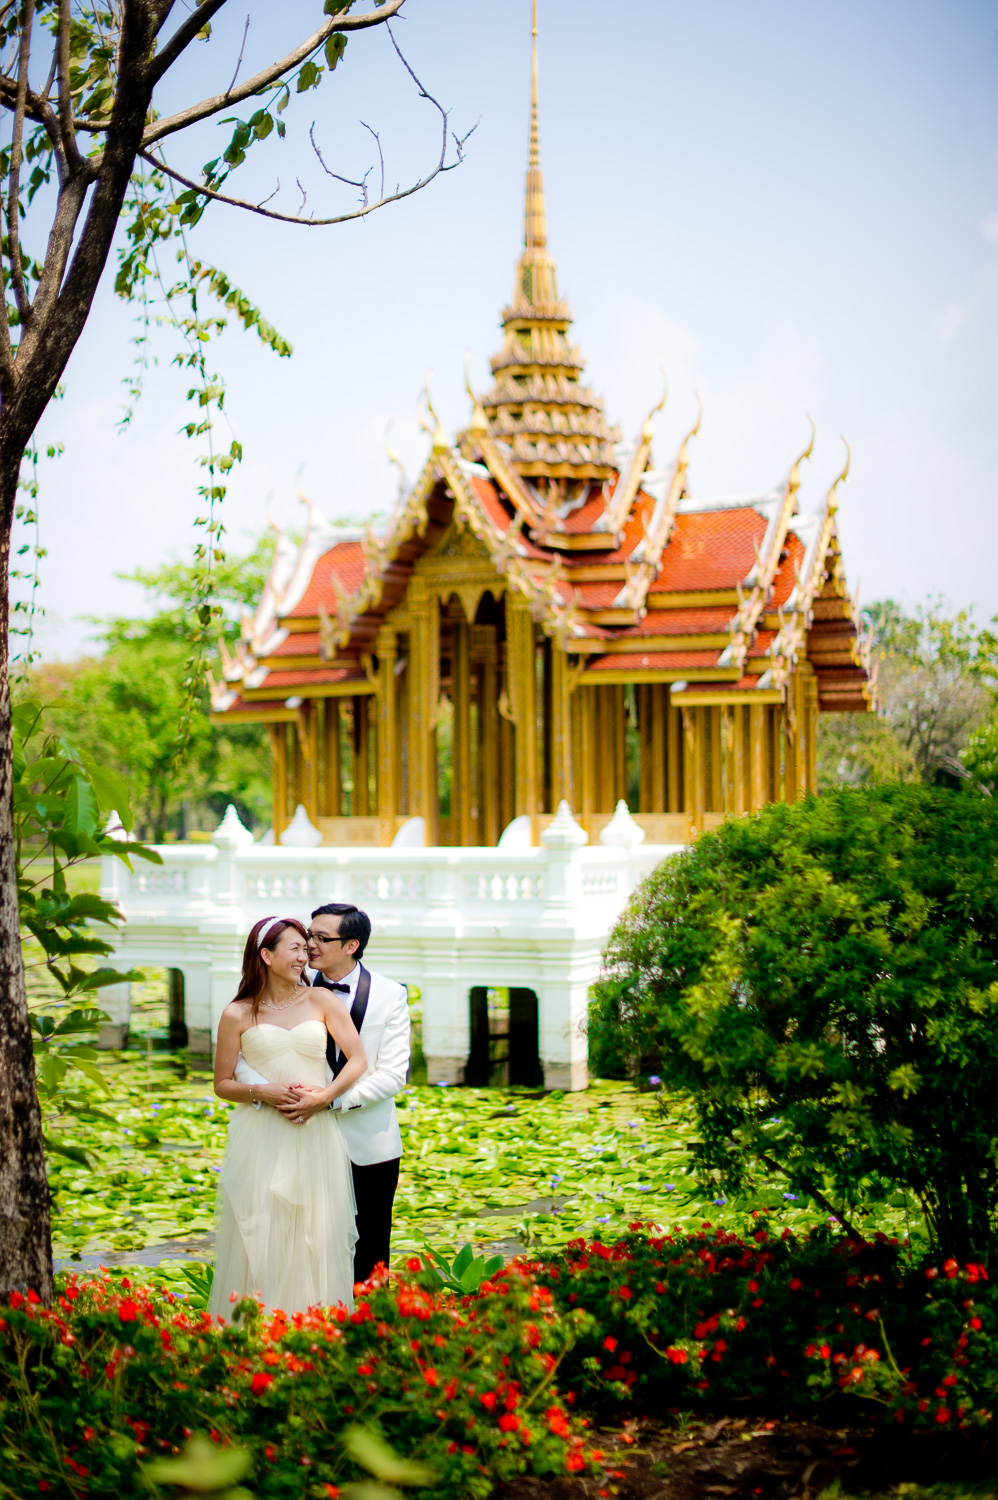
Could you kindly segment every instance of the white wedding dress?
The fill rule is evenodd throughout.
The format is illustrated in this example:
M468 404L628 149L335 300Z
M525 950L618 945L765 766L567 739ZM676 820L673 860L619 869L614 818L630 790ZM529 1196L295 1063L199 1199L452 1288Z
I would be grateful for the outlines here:
M286 1314L339 1303L353 1307L353 1253L356 1240L355 1205L351 1166L336 1113L326 1110L299 1125L271 1107L244 1104L230 1112L226 1153L218 1184L215 1219L215 1261L209 1312L230 1319L233 1305L230 1294L260 1296L267 1310L282 1309ZM326 1028L320 1020L310 1019L288 1029L262 1022L242 1033L241 1050L250 1066L272 1083L325 1087L329 1077L326 1061Z

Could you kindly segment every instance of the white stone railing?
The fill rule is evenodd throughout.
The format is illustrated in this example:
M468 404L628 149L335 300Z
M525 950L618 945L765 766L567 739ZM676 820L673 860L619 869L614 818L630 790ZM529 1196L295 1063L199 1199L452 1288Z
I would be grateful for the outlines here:
M580 1087L585 1079L584 1024L589 987L598 975L602 948L631 891L652 868L680 846L643 846L624 812L614 822L619 841L585 848L585 836L564 804L543 834L540 848L284 847L255 844L230 811L210 844L160 845L161 866L138 862L131 873L117 859L104 859L102 893L118 904L126 919L115 953L119 965L178 968L184 975L186 1021L195 1046L208 1049L221 1012L236 989L246 933L257 920L271 913L308 919L313 908L328 901L350 902L368 911L374 926L368 956L373 967L422 991L424 1047L433 1081L457 1081L468 1053L468 992L473 986L526 986L538 994L541 1057L548 1086ZM103 993L105 1007L117 1006L116 1025L127 1026L129 998L124 987Z

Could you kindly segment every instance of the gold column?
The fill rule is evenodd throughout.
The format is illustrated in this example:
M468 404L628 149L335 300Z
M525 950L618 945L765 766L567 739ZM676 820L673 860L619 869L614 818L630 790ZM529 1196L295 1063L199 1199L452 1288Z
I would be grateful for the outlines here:
M704 748L707 752L707 741L709 735L709 757L710 771L709 794L710 811L717 813L724 811L722 775L722 752L721 719L720 710L713 708L707 708L702 711L705 716L705 741Z
M369 816L369 758L367 700L366 696L357 695L353 696L353 781L354 787L352 812L355 817Z
M684 787L683 766L683 710L673 706L667 695L665 711L667 718L668 745L667 756L668 796L666 811L670 813L682 812L686 806L683 794ZM666 688L662 690L667 694L669 690Z
M286 825L287 789L287 774L285 724L268 724L268 730L271 742L273 765L272 790L272 819L274 842L278 844L280 835Z
M805 790L810 793L816 793L818 789L817 772L817 735L819 708L818 701L818 680L813 670L809 665L806 683L806 718L807 732L806 783Z
M407 633L396 633L398 655L405 660L401 669L396 666L395 681L396 713L396 794L398 815L411 816L409 789L409 759L410 725L409 687L411 676L409 653L409 638Z
M745 735L745 708L740 704L736 704L729 711L732 721L730 763L731 796L730 811L740 815L748 810L748 794Z
M506 596L507 652L507 688L510 708L515 726L514 805L516 816L529 815L535 828L539 807L536 685L534 624L528 601L510 589Z
M749 810L758 811L767 801L766 789L767 749L767 726L765 706L750 706L749 711L748 777L749 781Z
M618 694L616 686L601 684L593 689L593 744L595 749L594 772L594 813L612 812L615 805L618 782L618 723L617 704Z
M717 711L719 725L718 742L719 740L720 799L718 811L728 814L735 811L734 743L735 736L734 710L731 705L721 705Z
M577 814L587 818L594 810L594 784L593 767L594 745L592 729L593 706L595 689L587 687L576 692L573 716L575 735L574 773L576 794L578 803Z
M669 709L668 686L656 684L647 689L651 716L650 755L651 761L650 775L651 789L651 799L648 811L665 814L667 807L666 765L666 728Z
M410 777L410 814L424 817L426 828L426 844L431 845L437 842L436 768L434 737L439 691L439 605L423 578L414 575L409 584L410 638Z
M571 807L575 808L572 755L572 696L569 686L569 667L567 653L556 643L552 643L550 658L551 672L551 804L550 811L555 812L562 798L567 799Z
M611 811L619 800L627 801L628 791L627 766L627 714L626 685L618 684L613 688L615 740L615 785Z
M297 725L303 762L304 801L309 818L313 823L319 808L318 706L314 700L306 700L298 711Z
M380 821L380 842L383 847L390 846L395 834L395 819L397 808L397 735L395 665L397 658L397 645L395 629L383 624L377 632L378 680L378 763L377 782L378 814Z
M705 738L703 716L707 710L700 708L682 708L684 751L684 790L685 810L689 818L691 833L695 834L702 830L705 798L706 768L704 762Z
M453 711L451 818L451 845L467 848L473 841L471 812L474 799L472 783L470 652L469 628L459 604L451 619L451 687Z
M327 698L324 704L325 725L324 742L324 757L325 763L323 811L325 815L335 817L340 815L341 807L340 728L339 700L335 698Z
M484 845L495 846L501 833L500 734L497 631L495 625L476 625L471 628L471 659L478 667L479 781L479 838Z

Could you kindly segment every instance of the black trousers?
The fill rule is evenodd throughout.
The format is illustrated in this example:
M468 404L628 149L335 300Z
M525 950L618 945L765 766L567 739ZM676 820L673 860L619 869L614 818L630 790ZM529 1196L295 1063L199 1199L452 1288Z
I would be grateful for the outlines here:
M389 1263L393 1204L400 1174L400 1158L367 1165L351 1164L357 1206L356 1221L358 1236L354 1254L354 1281L359 1282L367 1280L376 1265L382 1263L387 1267Z

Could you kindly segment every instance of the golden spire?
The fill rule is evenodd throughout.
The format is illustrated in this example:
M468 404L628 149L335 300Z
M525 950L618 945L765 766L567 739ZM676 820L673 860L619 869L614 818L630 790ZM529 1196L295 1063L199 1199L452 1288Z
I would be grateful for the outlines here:
M614 476L613 447L620 434L605 421L601 400L581 380L585 362L568 337L572 319L567 303L559 298L555 266L547 248L546 202L540 164L538 83L537 0L531 0L531 91L529 144L524 213L524 244L518 260L513 300L502 312L503 349L490 361L495 385L482 399L483 412L494 437L505 446L514 470L546 490L553 485L564 500L584 485Z
M547 242L546 209L542 172L540 166L538 93L537 0L532 0L532 57L529 150L525 200L524 245L528 249L545 247Z

